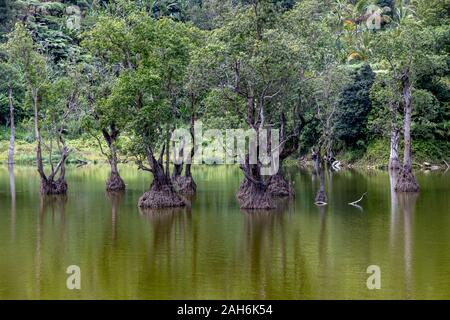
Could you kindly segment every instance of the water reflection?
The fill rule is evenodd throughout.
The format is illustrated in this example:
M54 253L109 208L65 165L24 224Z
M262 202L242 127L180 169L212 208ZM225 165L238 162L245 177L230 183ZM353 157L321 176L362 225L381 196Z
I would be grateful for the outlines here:
M176 244L178 237L185 238L189 232L191 221L191 211L187 208L176 208L154 209L147 209L139 208L139 213L149 221L153 228L153 239L152 243L155 250L166 247L170 251Z
M333 192L333 178L335 171L331 168L333 167L327 167L326 169L327 175L327 179L328 193L331 195Z
M325 270L327 269L327 242L328 244L327 237L327 223L326 225L327 220L326 209L324 206L320 206L319 209L320 220L319 239L318 243L319 261L319 268Z
M183 208L149 209L139 208L140 215L150 224L152 228L151 239L148 248L148 253L145 259L143 267L148 271L142 284L146 286L161 284L161 276L165 279L164 286L193 289L190 286L179 284L180 279L174 276L182 269L187 273L182 275L187 279L189 274L188 270L192 268L190 275L195 275L195 271L197 262L196 242L193 238L192 214L188 206ZM155 273L160 276L154 277Z
M417 193L400 193L398 195L400 207L403 213L404 223L404 239L405 281L407 297L410 298L414 292L412 287L413 271L413 232L412 223L415 205L418 195Z
M270 283L273 268L280 269L282 273L282 281L286 282L287 264L287 248L285 226L285 218L283 212L265 211L256 211L243 214L245 218L244 225L244 244L243 242L245 260L249 261L249 272L251 276L252 289L258 292L259 298L263 299L267 297L266 289Z
M99 173L93 169L81 168L68 172L70 191L68 197L39 198L39 179L35 169L16 166L11 173L6 166L0 170L0 234L0 299L56 299L60 298L107 299L202 299L300 299L304 298L343 299L360 298L365 299L450 298L449 280L450 252L449 175L417 173L423 189L417 200L407 194L395 194L388 184L396 180L385 172L362 174L348 170L335 171L331 178L325 170L325 186L328 193L329 206L315 207L313 200L319 186L318 176L312 184L310 171L292 170L296 191L296 198L279 202L277 211L269 213L247 213L240 210L235 197L242 176L238 168L212 167L200 170L209 180L200 179L197 197L190 208L137 211L136 202L148 185L148 176L138 175L132 167L121 170L129 183L125 195L105 195L103 180L109 172L109 167ZM65 268L72 264L80 265L83 271L82 290L77 293L67 290ZM369 292L366 288L366 267L375 263L382 268L382 290ZM368 191L363 203L364 215L347 204ZM15 228L15 241L11 241L11 228ZM329 192L332 179L333 193Z
M10 185L11 206L11 236L13 243L16 237L16 193L15 184L14 165L12 164L8 164L8 169Z
M178 227L184 232L186 229L186 224L188 224L191 218L191 213L188 207L175 207L173 208L154 209L148 208L139 208L139 213L147 219L151 224L154 228L155 233L160 235L164 238L169 238L173 231L178 229Z
M398 243L403 250L402 260L403 260L405 290L406 298L413 298L414 293L413 282L413 263L414 259L413 252L413 241L414 237L413 232L413 217L418 196L418 193L399 193L395 192L395 186L397 179L398 172L394 171L390 171L389 174L390 182L391 208L390 247L395 252L394 255L398 254L397 247Z
M319 161L315 166L315 175L318 177L319 181L319 187L317 191L315 199L315 203L320 206L322 205L326 205L328 200L327 199L327 195L325 189L325 176L323 170L322 165Z
M397 179L398 174L398 170L389 170L390 195L390 241L391 245L394 243L395 239L394 239L398 231L394 228L399 225L398 224L399 215L398 212L398 200L397 195L395 191L395 187Z
M110 200L111 204L111 238L113 242L113 244L116 239L117 229L118 209L119 206L124 194L123 190L122 192L107 192L106 195L109 200Z
M43 245L43 240L45 236L44 232L45 226L45 220L46 216L50 216L52 225L59 224L59 239L55 239L59 249L57 253L60 257L65 251L65 209L67 201L67 195L49 195L49 196L40 196L39 212L37 217L38 221L36 224L36 236L35 259L35 269L36 289L37 299L40 299L40 295L43 289L43 280L42 276L43 270L43 258L44 254Z

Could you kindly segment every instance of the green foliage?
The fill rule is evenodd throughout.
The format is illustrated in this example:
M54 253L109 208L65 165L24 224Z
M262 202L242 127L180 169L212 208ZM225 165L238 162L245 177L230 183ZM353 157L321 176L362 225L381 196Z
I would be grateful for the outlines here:
M19 8L19 1L15 0L0 0L0 42L2 41L3 36L9 32L12 28L14 26L14 22L17 17L18 12Z
M403 118L403 111L400 75L406 68L411 72L413 115L412 122L413 150L419 153L418 159L427 153L434 158L445 157L450 139L450 93L449 67L450 33L448 8L449 0L428 0L402 1L380 0L345 1L288 0L228 1L209 0L113 1L68 0L60 1L14 0L0 3L0 34L5 34L0 51L0 125L8 125L8 89L13 86L17 123L31 128L32 94L37 92L44 138L54 138L61 133L71 140L89 136L99 137L102 130L114 128L122 135L117 144L134 156L141 156L146 146L160 148L172 128L189 125L191 118L202 121L206 127L230 128L247 126L263 114L266 127L281 128L281 118L285 117L285 129L291 133L301 121L309 121L300 135L300 151L307 154L313 146L321 145L338 153L346 160L355 161L364 157L369 160L385 162L387 141L392 124L400 128ZM373 4L386 8L382 13L382 29L370 31L366 26L366 10ZM70 14L67 9L73 5L78 5L82 17L80 30L71 28L67 22ZM33 142L33 133L29 129L24 139ZM249 100L258 107L248 114Z
M357 147L358 142L363 142L364 143L367 138L367 134L366 130L368 117L372 107L369 93L374 80L375 75L368 64L365 64L356 74L352 82L342 91L339 103L338 110L335 122L335 130L337 138L343 141L347 147Z
M23 77L15 65L7 62L0 62L0 74L2 74L2 78L0 80L0 125L9 124L10 119L9 100L9 89L13 90L12 91L12 95L13 103L15 111L15 121L20 122L24 117L29 116L25 108L24 101L24 95L25 91Z
M15 28L8 36L8 41L2 47L8 58L8 61L14 65L23 76L28 86L35 88L40 86L46 78L46 58L38 52L38 46L34 43L30 33L23 24L17 22Z
M183 107L181 95L184 89L183 82L189 64L191 45L191 29L185 25L166 18L155 20L145 11L130 11L123 17L105 15L100 17L95 27L84 35L83 44L99 62L107 65L116 70L109 78L113 81L106 90L107 94L99 95L99 99L94 99L94 113L100 123L100 128L113 123L122 130L127 130L132 133L134 150L136 154L144 153L145 146L156 147L164 141L167 130L175 124Z

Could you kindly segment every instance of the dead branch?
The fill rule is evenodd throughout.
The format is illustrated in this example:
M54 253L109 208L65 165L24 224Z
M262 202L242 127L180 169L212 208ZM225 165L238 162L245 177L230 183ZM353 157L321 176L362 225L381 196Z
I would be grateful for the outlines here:
M362 196L357 200L353 202L347 203L350 205L354 205L354 206L358 204L359 202L363 200L364 197L367 193L368 192L364 192Z

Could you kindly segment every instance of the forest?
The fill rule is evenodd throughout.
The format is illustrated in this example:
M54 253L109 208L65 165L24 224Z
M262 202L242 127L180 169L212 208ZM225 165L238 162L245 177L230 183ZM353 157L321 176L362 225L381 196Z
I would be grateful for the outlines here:
M190 163L179 164L169 161L173 146L172 134L176 128L186 128L194 138L194 125L201 121L206 128L222 130L236 128L260 130L272 128L280 131L279 158L280 168L274 176L260 175L261 162L250 163L248 153L240 165L242 181L236 196L242 209L273 209L275 197L294 196L295 192L283 168L292 165L310 165L320 178L320 186L315 199L317 205L327 204L327 197L323 185L323 170L358 167L381 168L400 171L395 188L397 192L417 192L421 190L413 171L423 169L448 170L450 159L450 57L450 0L162 0L64 0L60 1L0 0L0 160L6 164L33 164L39 173L41 195L65 194L69 187L66 177L67 166L78 167L95 163L109 163L110 174L105 186L108 191L124 191L127 185L120 173L120 163L127 163L152 177L151 187L139 198L139 208L182 207L187 203L182 195L195 193L197 187ZM185 152L195 155L196 147Z

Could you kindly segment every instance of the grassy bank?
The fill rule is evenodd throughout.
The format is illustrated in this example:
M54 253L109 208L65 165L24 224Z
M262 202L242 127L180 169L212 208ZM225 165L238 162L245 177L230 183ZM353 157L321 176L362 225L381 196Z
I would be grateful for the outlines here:
M335 157L345 166L349 166L359 168L377 168L382 169L386 167L388 162L390 151L390 146L389 141L383 140L373 140L368 146L366 150L350 150L339 152ZM416 167L420 167L424 162L445 168L444 160L448 163L450 163L450 142L434 142L415 140L412 145L413 159L413 163ZM298 164L298 159L292 158L285 159L285 165L294 165ZM303 157L302 162L312 165L311 159ZM402 150L400 150L400 162L403 158Z
M369 144L366 150L354 150L338 153L337 158L345 165L351 165L357 167L382 167L386 165L389 157L389 141L383 140L375 140ZM433 142L417 140L413 142L413 161L417 164L427 163L442 165L444 160L450 163L450 142ZM104 156L101 153L97 141L93 138L88 136L84 136L76 139L68 140L67 143L72 151L68 161L70 163L102 163L106 161ZM27 135L22 131L18 131L15 148L15 162L19 164L33 164L35 161L35 144L32 137ZM0 130L0 163L6 163L8 155L9 137L9 132L6 130ZM292 158L286 160L285 165L292 165L298 163L297 159ZM58 158L58 154L54 154L54 160Z
M68 160L69 163L95 163L104 162L105 158L101 153L95 140L93 139L79 138L79 139L67 141L68 146L72 150ZM35 143L22 140L16 140L15 147L15 163L22 164L31 164L35 162ZM9 140L0 140L0 163L7 163ZM58 155L55 152L54 159L58 159Z
M350 163L356 166L368 166L381 167L386 166L389 158L390 150L390 145L389 141L381 140L375 140L369 144L365 152L348 152L341 154L340 160L347 163ZM413 163L417 165L421 165L425 162L438 165L443 165L443 160L449 162L450 158L450 143L441 141L432 141L432 142L420 140L415 140L412 145ZM400 160L402 160L403 155L400 149Z

